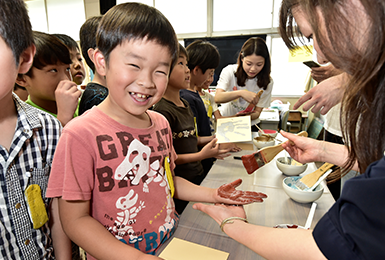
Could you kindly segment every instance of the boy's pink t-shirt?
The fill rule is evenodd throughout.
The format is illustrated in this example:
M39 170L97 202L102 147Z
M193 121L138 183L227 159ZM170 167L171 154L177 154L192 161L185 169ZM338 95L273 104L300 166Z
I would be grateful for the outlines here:
M97 220L114 236L121 241L147 253L153 253L175 230L179 217L176 212L173 200L170 193L170 184L166 176L166 169L174 170L176 154L173 148L171 131L167 120L161 115L153 111L147 111L152 123L148 129L136 129L122 125L106 115L99 108L95 107L82 116L74 119L64 128L56 150L53 163L47 191L47 197L61 197L65 200L91 200L91 216ZM170 168L166 166L169 161Z

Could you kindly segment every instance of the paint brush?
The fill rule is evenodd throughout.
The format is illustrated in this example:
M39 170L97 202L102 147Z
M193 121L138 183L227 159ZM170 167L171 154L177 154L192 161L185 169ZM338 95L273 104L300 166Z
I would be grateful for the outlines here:
M334 165L330 163L324 163L322 166L315 171L311 173L306 175L299 179L296 183L297 188L301 189L302 190L312 190L314 187L311 186L315 185L320 178L323 174L325 179L329 173L330 175L331 171L328 172L328 170L332 168Z
M265 147L260 150L259 151L249 155L245 155L241 157L242 159L243 164L248 174L251 174L261 167L273 160L276 155L283 150L282 143L274 146L266 147ZM308 135L307 131L303 131L297 134L299 136L307 137Z

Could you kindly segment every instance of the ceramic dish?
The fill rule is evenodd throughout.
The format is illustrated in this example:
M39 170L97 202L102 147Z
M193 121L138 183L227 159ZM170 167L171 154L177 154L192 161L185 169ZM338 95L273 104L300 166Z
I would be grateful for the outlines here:
M316 187L313 191L303 191L299 189L296 185L296 181L299 181L297 180L303 177L301 176L289 176L291 177L286 177L283 181L283 188L286 194L292 199L300 203L309 203L314 201L320 198L323 193L324 189L323 183L322 183Z
M276 159L276 164L279 170L286 175L293 176L297 176L302 173L307 169L307 164L301 164L297 162L295 162L292 158L288 156L287 159L287 163L285 157L281 157Z

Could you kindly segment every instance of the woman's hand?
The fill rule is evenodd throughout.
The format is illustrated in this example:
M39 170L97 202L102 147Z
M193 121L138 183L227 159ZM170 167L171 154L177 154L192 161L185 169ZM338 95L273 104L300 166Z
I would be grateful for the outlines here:
M341 73L341 74L327 79L322 82L310 90L305 94L294 104L293 109L295 110L299 108L303 103L303 110L307 112L310 108L313 113L321 112L324 116L332 107L341 102L345 90L344 86L348 79L347 73Z
M317 161L325 161L323 160L325 149L325 142L316 140L315 139L298 136L294 134L288 133L281 130L280 132L282 136L288 139L290 141L282 143L282 147L288 152L293 159L299 162L304 163L312 162Z
M218 204L213 205L213 204L209 205L200 203L197 203L193 205L193 209L199 210L205 213L215 220L220 226L222 222L222 221L227 218L232 217L237 217L246 218L246 215L243 206L237 206Z
M260 98L260 95L257 93L247 90L239 90L241 94L241 97L249 103L256 105L257 105L258 102Z

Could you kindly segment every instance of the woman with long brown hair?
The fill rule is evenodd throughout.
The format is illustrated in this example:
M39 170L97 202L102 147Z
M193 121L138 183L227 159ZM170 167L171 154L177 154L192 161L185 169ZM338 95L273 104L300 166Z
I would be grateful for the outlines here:
M270 55L265 40L259 37L251 37L243 45L238 56L237 63L226 66L221 73L216 87L215 102L223 104L219 109L223 116L234 116L238 113L245 110L250 104L254 104L255 108L247 113L242 113L242 115L251 114L252 125L260 122L259 117L263 108L270 106L273 84L273 80L270 75L271 71L271 66ZM263 90L262 94L258 95L259 90Z
M343 128L346 145L340 145L297 136L285 132L281 134L293 142L283 145L293 158L301 162L325 161L342 166L346 169L358 169L362 174L346 182L339 199L317 224L314 230L290 230L276 229L249 224L237 219L231 224L223 224L223 230L231 237L244 244L265 258L298 259L385 259L385 249L383 243L385 236L385 160L384 156L385 144L385 136L381 133L385 126L385 25L383 21L385 17L385 1L365 0L283 0L280 15L280 33L289 49L296 47L298 39L313 38L316 51L336 67L344 71L348 76L343 92L341 107L342 122L346 122ZM204 211L220 223L233 216L245 218L243 207L195 204L194 208Z

